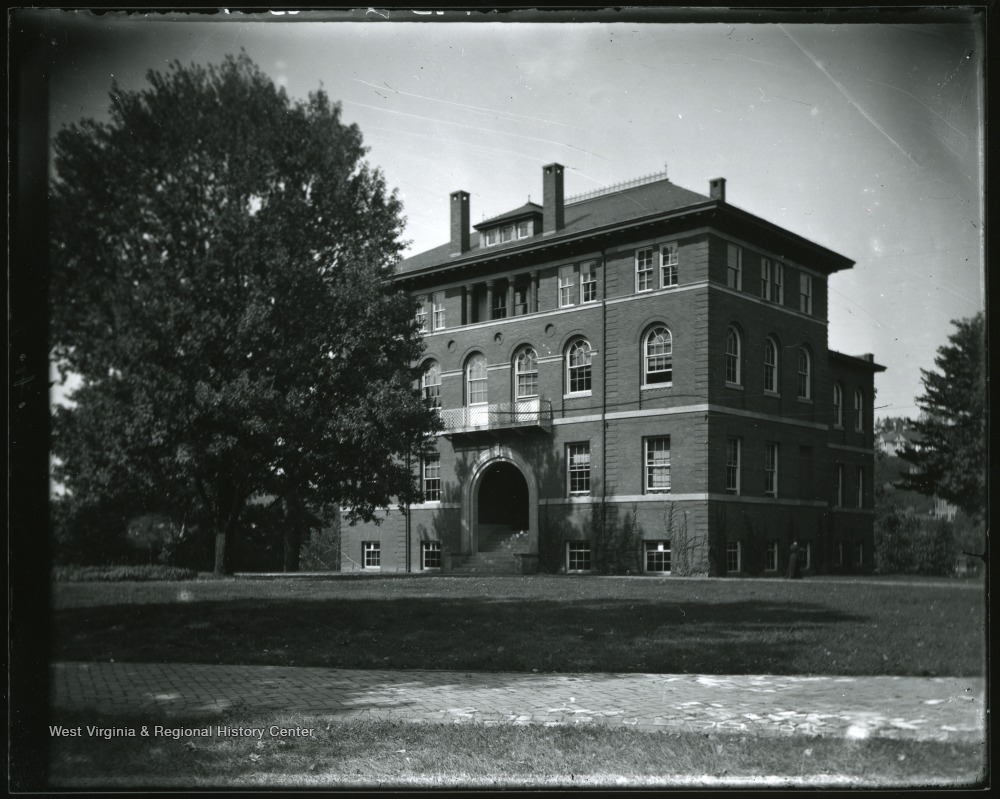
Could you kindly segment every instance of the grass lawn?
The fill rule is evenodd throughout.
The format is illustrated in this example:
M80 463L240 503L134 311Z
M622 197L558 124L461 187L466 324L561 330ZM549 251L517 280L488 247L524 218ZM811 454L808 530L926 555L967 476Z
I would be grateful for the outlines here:
M984 759L981 745L885 740L854 741L796 737L764 739L694 733L644 732L622 728L412 724L381 721L328 722L324 719L284 713L262 714L237 711L208 721L204 716L159 718L129 715L59 714L51 721L86 731L87 725L135 730L137 737L53 738L50 746L51 786L66 788L215 787L456 787L706 785L722 786L796 784L817 787L968 785L981 779ZM263 731L261 738L218 736L218 725ZM272 728L313 730L310 737L285 738L270 734ZM195 729L195 734L152 736L156 723L172 730ZM152 737L137 735L145 725ZM208 735L196 734L208 726Z
M917 581L896 584L864 581L704 580L554 576L462 578L458 577L391 576L372 578L53 584L53 659L282 665L369 668L742 674L942 675L979 676L984 670L984 594L982 582Z

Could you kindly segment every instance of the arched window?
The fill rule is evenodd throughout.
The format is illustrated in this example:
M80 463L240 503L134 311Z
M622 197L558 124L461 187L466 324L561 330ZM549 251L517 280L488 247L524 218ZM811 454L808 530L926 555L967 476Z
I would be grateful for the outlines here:
M731 326L727 329L726 342L726 369L725 376L726 382L738 385L741 383L741 339L738 331L735 327Z
M479 405L488 403L487 380L487 361L484 355L477 353L470 357L466 366L466 380L467 384L466 399L466 405Z
M644 340L643 375L643 385L668 384L672 382L672 334L666 327L654 327L646 336Z
M422 389L423 397L431 407L439 408L441 404L440 396L441 384L441 377L439 364L433 360L428 362L427 368L422 377Z
M515 360L516 399L538 396L538 380L537 353L532 347L526 347L519 352Z
M857 388L854 394L855 431L863 431L863 394L860 388Z
M765 338L764 355L764 390L768 392L778 393L778 348L774 339L770 337Z
M798 398L811 399L811 360L808 350L804 347L800 347L798 355Z
M835 383L833 388L834 427L843 428L844 419L843 410L843 389L840 383Z
M592 353L589 342L579 338L570 347L567 354L567 393L591 392L591 375Z

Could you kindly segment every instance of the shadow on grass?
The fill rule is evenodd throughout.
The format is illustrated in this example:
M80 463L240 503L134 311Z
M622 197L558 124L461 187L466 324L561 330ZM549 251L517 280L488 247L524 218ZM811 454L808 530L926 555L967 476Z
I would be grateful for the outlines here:
M378 669L454 669L476 671L638 672L732 674L887 673L883 649L873 646L866 628L867 617L815 604L751 600L732 602L612 600L554 600L408 598L379 600L336 599L317 601L236 599L225 602L158 603L65 609L56 613L53 653L55 660L214 663ZM901 673L920 673L907 664Z

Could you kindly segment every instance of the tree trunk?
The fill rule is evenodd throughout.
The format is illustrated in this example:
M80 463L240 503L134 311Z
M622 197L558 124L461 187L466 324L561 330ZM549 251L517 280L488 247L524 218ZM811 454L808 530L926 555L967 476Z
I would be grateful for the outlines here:
M301 521L293 517L286 522L283 539L284 546L283 559L283 568L284 572L299 572L300 555L301 533L299 525Z
M216 577L223 576L226 572L226 542L227 537L225 531L223 530L216 533L215 540L215 550L214 573Z

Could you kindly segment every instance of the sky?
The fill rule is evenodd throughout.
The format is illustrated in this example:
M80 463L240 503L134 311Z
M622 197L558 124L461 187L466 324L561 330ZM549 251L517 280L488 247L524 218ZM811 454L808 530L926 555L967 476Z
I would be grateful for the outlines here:
M425 13L360 11L331 21L302 13L249 18L236 13L132 16L52 10L42 13L54 57L49 86L50 134L84 117L105 119L112 79L124 89L142 88L148 69L165 71L171 63L216 63L242 49L294 99L322 87L363 134L370 164L380 168L403 202L409 255L448 241L450 192L469 191L473 223L541 197L541 165L564 164L567 197L665 170L674 183L707 195L710 178L726 177L728 202L855 260L855 268L830 277L829 346L852 355L871 352L888 371L876 376L876 416L916 416L921 368L932 369L936 352L953 330L951 320L972 316L985 306L983 243L983 35L971 15L966 23L844 24L634 21L560 22L476 21L466 12Z

